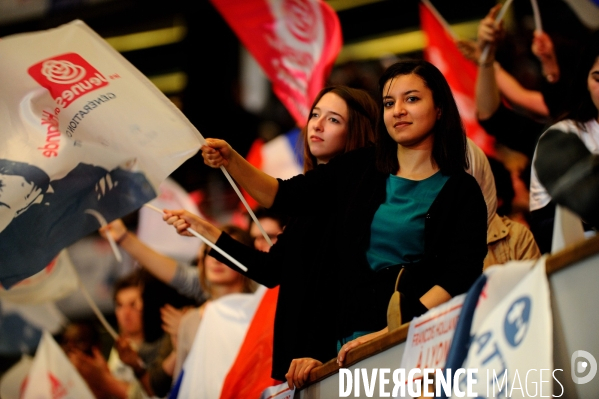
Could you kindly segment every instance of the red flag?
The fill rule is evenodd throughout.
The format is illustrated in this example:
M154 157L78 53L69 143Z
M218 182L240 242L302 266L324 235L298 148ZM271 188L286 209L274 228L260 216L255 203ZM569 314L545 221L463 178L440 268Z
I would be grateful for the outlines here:
M342 45L341 27L335 11L322 0L210 0L221 14L272 82L273 90L299 125L304 126L312 100L323 87Z
M476 116L475 97L475 87L477 75L477 68L475 64L464 57L456 45L454 40L436 15L436 10L431 9L429 2L420 2L420 14L421 28L427 38L427 44L424 51L424 58L436 66L443 74L448 82L457 104L468 136L488 155L494 155L494 138L486 133L478 123Z
M266 291L248 329L246 336L233 365L229 371L222 388L220 399L249 398L259 398L261 394L267 387L279 384L281 382L271 378L274 320L278 295L279 286Z

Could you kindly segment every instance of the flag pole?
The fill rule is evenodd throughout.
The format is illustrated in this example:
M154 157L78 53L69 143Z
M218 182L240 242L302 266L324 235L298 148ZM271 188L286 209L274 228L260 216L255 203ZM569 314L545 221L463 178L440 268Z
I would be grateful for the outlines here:
M495 20L495 24L501 21L506 13L508 8L512 2L514 0L507 0L503 5L497 16ZM483 50L479 59L479 64L483 64L486 62L490 48L490 44L486 44Z
M186 230L196 237L200 239L207 245L218 252L242 270L246 272L248 271L247 267L246 267L238 261L211 242L203 236L193 229L189 227ZM146 203L145 206L161 214L165 213L158 208L150 204Z
M536 0L531 0L531 4L533 11L534 18L535 24L535 30L541 32L543 31L541 19L538 4Z
M122 262L122 257L114 240L111 234L108 233L105 235L118 262ZM85 212L93 216L98 220L99 224L103 227L107 226L107 222L105 218L100 213L93 209L86 209Z
M114 340L117 340L118 334L107 321L82 282L77 271L73 267L73 270L77 279L79 287L86 300L96 316L104 327Z
M272 246L273 244L270 238L258 220L253 211L242 194L234 181L228 172L223 166L219 166L221 170L231 185L249 214L252 219L256 224L258 228L268 244ZM205 138L200 134L201 138L201 142L202 146L207 144Z
M220 166L220 168L235 191L248 212L255 223L264 237L267 243L272 247L273 243L261 224L260 224L251 208L228 172L224 167L225 166Z

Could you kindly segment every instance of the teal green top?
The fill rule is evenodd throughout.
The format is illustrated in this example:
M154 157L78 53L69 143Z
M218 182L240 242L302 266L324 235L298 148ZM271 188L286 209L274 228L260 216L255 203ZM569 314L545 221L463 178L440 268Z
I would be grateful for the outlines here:
M421 260L424 252L424 239L425 217L430 207L449 177L439 172L423 180L415 181L393 175L389 175L386 181L386 201L380 205L374 216L371 226L370 244L366 254L370 267L375 271L397 264L407 264Z

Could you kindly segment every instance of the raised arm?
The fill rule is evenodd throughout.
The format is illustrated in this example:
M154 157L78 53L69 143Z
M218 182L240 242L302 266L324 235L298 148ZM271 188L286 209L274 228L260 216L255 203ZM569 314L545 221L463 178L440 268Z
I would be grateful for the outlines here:
M121 219L117 219L106 226L100 229L100 234L104 237L109 233L120 246L120 247L128 253L153 275L160 280L168 284L172 281L177 269L177 262L173 259L157 252L145 244L132 232L128 231L126 227Z
M270 208L272 205L278 189L278 181L273 177L263 172L249 163L226 142L218 139L206 139L207 144L201 148L203 158L206 165L214 168L218 168L223 165L229 173L242 188L263 207Z

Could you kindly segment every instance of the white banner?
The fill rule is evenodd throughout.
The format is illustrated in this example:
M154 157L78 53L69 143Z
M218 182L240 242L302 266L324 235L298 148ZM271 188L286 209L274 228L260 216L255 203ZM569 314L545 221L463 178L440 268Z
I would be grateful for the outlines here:
M9 36L0 40L0 135L3 144L0 148L0 282L7 287L43 269L60 250L100 227L96 218L84 211L89 209L97 211L110 221L134 211L156 196L159 184L179 166L198 151L202 137L174 104L145 77L82 21L74 21L51 30Z
M282 384L266 388L261 395L259 399L294 399L295 389L296 388L290 389L287 382L282 383Z
M516 261L487 269L488 281L480 296L479 303L474 314L471 331L472 339L466 359L462 365L463 369L478 369L477 380L472 386L472 391L483 397L493 398L498 397L520 398L537 397L552 397L553 373L552 318L548 283L545 270L545 256L538 261ZM461 390L466 392L466 378L461 378L460 383Z
M452 340L457 322L465 296L465 293L453 298L449 301L434 308L417 318L413 319L410 325L406 341L405 348L400 367L408 371L412 369L418 369L422 370L426 368L437 369L443 369ZM420 373L414 376L417 377L422 375Z
M62 398L93 399L94 396L85 382L62 350L47 331L45 331L39 345L28 375L21 398L26 399L53 398Z

